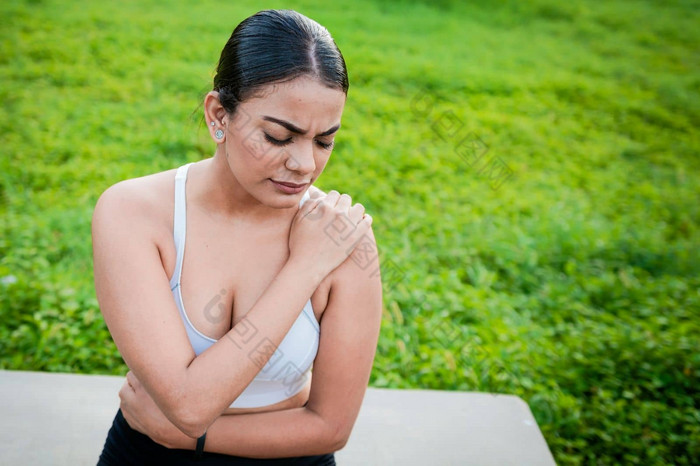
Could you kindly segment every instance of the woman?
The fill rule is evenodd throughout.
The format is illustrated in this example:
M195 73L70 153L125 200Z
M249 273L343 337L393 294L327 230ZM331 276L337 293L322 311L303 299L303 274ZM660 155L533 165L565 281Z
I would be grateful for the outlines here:
M213 88L204 98L204 115L216 149L214 157L171 170L118 183L103 192L95 208L92 225L96 292L107 326L130 372L119 394L121 401L98 464L335 464L333 453L345 445L360 408L371 370L381 321L381 289L375 243L369 215L346 194L320 192L313 184L328 162L345 103L348 83L344 59L325 27L293 11L264 10L238 25L221 53Z

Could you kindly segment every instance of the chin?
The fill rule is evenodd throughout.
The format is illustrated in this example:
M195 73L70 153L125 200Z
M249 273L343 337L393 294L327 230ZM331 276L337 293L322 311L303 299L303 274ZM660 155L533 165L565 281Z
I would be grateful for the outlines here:
M289 209L293 207L298 206L301 199L303 195L303 193L292 195L280 195L279 197L271 199L269 203L266 203L269 207L277 209Z

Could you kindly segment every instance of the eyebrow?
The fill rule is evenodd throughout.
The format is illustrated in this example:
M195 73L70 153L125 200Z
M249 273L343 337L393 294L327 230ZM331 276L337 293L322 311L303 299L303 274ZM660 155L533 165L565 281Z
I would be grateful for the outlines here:
M287 121L282 120L269 116L262 116L263 120L272 122L284 127L291 132L298 134L306 134L308 130L304 130ZM321 133L316 135L317 137L321 136L327 136L334 133L342 126L338 124Z

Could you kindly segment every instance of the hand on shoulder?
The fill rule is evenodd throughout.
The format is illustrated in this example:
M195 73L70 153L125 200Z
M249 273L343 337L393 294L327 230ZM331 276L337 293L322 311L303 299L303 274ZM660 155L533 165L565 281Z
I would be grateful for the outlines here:
M345 261L328 276L333 283L340 279L345 280L355 280L359 278L380 280L374 270L379 269L378 249L375 237L371 225L365 235L360 239L361 245L352 252ZM312 184L309 189L310 200L327 195L327 193Z

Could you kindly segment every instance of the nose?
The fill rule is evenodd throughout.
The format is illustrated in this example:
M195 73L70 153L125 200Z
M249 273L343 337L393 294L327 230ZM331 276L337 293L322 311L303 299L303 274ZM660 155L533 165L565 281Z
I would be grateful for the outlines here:
M290 170L303 174L313 173L315 169L315 163L313 145L313 141L301 141L296 144L297 147L289 152L289 156L285 162L285 167Z

